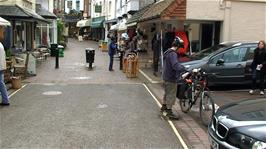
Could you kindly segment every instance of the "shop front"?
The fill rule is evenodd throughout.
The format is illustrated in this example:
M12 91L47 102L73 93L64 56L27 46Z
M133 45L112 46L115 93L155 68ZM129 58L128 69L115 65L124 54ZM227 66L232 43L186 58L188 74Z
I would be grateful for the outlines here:
M33 11L32 10L24 9L17 5L1 5L0 8L0 16L11 22L11 29L10 33L11 41L10 46L12 47L6 47L16 50L12 52L31 50L35 48L35 32L36 26L37 24L42 22L47 23L47 21L42 17Z
M46 23L42 23L42 22L37 24L35 31L35 43L36 47L45 46L45 47L49 47L51 43L57 43L57 25L56 21L57 17L52 13L51 13L43 8L42 8L40 4L36 5L36 10L37 14L38 14L50 22Z
M85 19L78 21L76 25L76 27L80 28L79 29L79 33L78 31L79 36L81 36L81 38L86 40L91 39L92 35L91 34L91 19Z
M104 17L100 17L92 18L91 29L92 35L92 39L97 41L100 40L104 40L105 36L105 31L104 24L103 22L105 21L105 17L103 16Z

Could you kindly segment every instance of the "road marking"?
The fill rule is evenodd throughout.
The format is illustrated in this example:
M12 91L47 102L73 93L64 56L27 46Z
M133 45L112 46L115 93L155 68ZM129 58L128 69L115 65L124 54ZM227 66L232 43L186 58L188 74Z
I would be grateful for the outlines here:
M168 122L173 130L175 134L180 142L184 149L188 149L188 147L178 131L171 120L168 120ZM153 98L156 102L159 107L160 107L162 106L158 99L156 98L147 86L147 85L143 83L144 84L142 84Z
M26 84L24 85L19 89L15 91L11 94L7 97L10 98L15 94L21 90L28 85Z
M156 81L152 80L147 74L145 74L140 68L139 71L145 78L149 80L149 82L154 83L154 84L157 83L161 83L161 81Z

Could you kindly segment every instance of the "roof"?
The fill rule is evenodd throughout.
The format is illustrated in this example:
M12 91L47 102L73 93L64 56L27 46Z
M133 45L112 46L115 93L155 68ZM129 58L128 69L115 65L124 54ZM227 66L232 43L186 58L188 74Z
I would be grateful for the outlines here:
M149 5L148 5L144 7L138 11L133 15L132 16L132 17L128 19L126 24L130 24L133 23L138 22L144 13L149 9L152 4L151 4Z
M185 19L186 13L186 0L161 0L157 2L152 4L152 5L143 15L140 20L141 21L152 20L150 19L161 18L162 20L169 19Z
M31 19L44 22L48 22L46 20L35 12L31 10L21 8L20 6L16 5L0 5L0 15L1 17L17 19L17 18L24 19Z
M38 14L47 19L55 19L58 17L56 15L50 12L44 8L39 4L36 5L36 10L37 14Z

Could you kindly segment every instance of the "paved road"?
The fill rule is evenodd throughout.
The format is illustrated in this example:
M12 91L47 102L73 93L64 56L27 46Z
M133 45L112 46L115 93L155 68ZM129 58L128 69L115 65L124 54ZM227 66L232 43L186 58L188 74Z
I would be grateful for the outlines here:
M65 57L60 59L60 69L54 70L54 59L49 59L41 64L38 70L38 75L26 80L29 84L11 97L11 107L0 107L1 126L0 132L0 136L1 149L15 148L28 149L44 148L53 149L82 148L113 148L117 149L132 148L163 148L168 149L175 148L182 148L172 129L166 121L162 120L159 116L159 108L152 97L138 79L127 79L123 73L118 70L118 65L115 65L115 72L110 72L107 70L108 58L106 54L96 50L96 69L89 71L84 68L85 54L84 48L88 46L96 46L91 42L85 42L79 43L74 40L70 40L69 46L65 53Z

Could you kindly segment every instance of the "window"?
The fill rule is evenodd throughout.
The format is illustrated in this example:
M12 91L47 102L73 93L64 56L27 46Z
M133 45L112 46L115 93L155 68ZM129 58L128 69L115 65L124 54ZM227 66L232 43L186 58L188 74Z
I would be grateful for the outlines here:
M111 1L109 1L109 15L111 13L112 5L111 6Z
M76 1L76 10L79 11L80 11L80 1Z
M227 51L224 53L223 58L225 62L225 63L229 63L238 62L244 61L244 57L245 57L247 51L247 47L237 47L237 48Z
M211 65L212 64L216 64L218 60L222 58L223 54L220 54L215 56L210 60Z
M249 47L247 48L247 52L245 58L245 60L252 60L254 55L254 52L256 48L256 46L252 46L254 47Z

